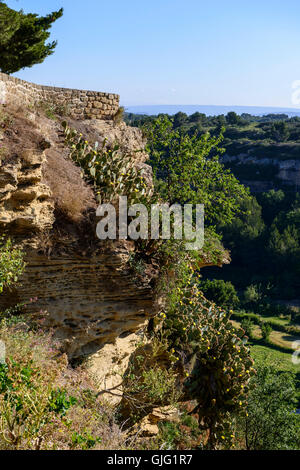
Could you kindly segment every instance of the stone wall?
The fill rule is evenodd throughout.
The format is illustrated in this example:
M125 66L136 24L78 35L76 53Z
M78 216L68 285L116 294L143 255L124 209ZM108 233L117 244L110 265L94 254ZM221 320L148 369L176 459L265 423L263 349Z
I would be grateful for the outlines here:
M119 107L119 95L99 92L55 87L38 85L4 74L0 72L0 103L5 104L10 103L24 105L35 105L41 102L48 102L51 104L62 106L67 108L71 116L79 120L86 119L91 119L112 120Z

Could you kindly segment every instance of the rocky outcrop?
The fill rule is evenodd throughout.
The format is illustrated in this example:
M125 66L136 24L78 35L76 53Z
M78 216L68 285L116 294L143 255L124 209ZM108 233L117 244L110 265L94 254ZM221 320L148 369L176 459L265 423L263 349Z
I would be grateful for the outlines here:
M52 227L54 220L53 212L54 208L49 187L42 183L42 166L46 158L44 152L35 152L31 150L25 150L18 155L13 156L11 160L5 165L1 163L0 170L0 230L13 234L16 239L22 237L30 231L32 239L38 231L44 231Z
M300 184L300 161L291 159L281 160L277 158L263 158L247 153L242 153L238 155L230 155L226 154L221 157L221 161L229 166L234 165L240 166L244 165L256 167L257 169L257 173L260 173L260 170L267 166L274 167L275 173L274 177L276 178L279 183L287 184L289 185L298 187ZM253 192L258 192L267 191L271 189L276 189L276 184L272 181L266 180L262 181L254 179L242 179L243 184L249 186Z
M116 341L121 341L141 328L147 319L154 315L156 310L151 280L153 275L146 274L138 280L127 262L135 246L131 241L101 241L96 238L95 200L90 186L82 180L80 171L69 159L59 122L48 119L29 110L23 115L20 110L12 112L8 106L4 110L7 116L13 116L13 125L10 121L2 130L3 156L0 168L0 233L8 233L25 251L26 270L15 291L9 291L0 297L0 309L21 302L25 302L27 312L46 312L46 324L54 329L56 337L60 339L64 350L72 358L88 355ZM151 184L151 169L144 163L147 156L144 150L145 142L139 130L127 127L124 123L116 125L111 121L78 121L70 119L70 124L83 133L90 142L118 142L123 151L133 154L133 165L144 166ZM67 197L82 202L84 190L88 203L85 208L91 211L82 218L70 220L60 210L59 204L64 204Z
M16 291L11 293L13 302L17 300L27 303L27 312L37 312L41 310L47 312L46 325L54 328L57 336L62 342L64 351L68 353L69 357L77 357L93 353L108 343L112 343L119 337L124 337L138 330L141 326L154 312L153 293L147 278L142 282L138 283L129 268L127 263L130 247L116 243L97 251L89 256L82 256L78 253L67 252L59 256L54 254L49 257L39 254L35 251L27 252L27 267L21 282ZM38 299L33 303L29 303L32 296ZM6 302L11 297L7 295Z
M56 121L49 119L39 110L12 108L6 106L1 109L5 118L0 133L1 154L0 179L0 233L8 232L25 252L26 269L15 290L6 292L0 296L0 310L20 302L26 302L26 312L33 313L41 312L48 327L52 327L64 350L71 359L95 354L93 366L97 372L100 387L115 386L117 371L124 371L138 339L138 332L144 327L146 320L155 315L157 308L153 287L158 268L146 260L142 276L136 274L129 259L134 259L135 244L131 241L103 241L96 238L95 194L92 188L82 177L80 169L71 161L66 147L59 116ZM146 163L145 140L140 130L110 121L96 120L76 120L68 117L69 126L77 129L89 142L110 145L117 142L122 151L132 156L132 164L143 169L148 184L152 185L151 169ZM220 256L218 264L229 262L229 254L220 246L217 250ZM217 264L204 255L200 266Z

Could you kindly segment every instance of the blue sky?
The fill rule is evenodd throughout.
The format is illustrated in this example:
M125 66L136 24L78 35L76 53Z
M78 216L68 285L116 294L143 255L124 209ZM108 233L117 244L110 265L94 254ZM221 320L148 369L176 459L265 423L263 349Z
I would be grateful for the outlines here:
M209 0L84 0L6 0L7 4L12 8L44 14L64 6L64 16L53 25L51 38L59 40L56 52L42 64L16 73L19 78L47 85L115 92L120 94L124 105L163 104L252 105L293 107L291 100L293 82L300 79L300 0Z

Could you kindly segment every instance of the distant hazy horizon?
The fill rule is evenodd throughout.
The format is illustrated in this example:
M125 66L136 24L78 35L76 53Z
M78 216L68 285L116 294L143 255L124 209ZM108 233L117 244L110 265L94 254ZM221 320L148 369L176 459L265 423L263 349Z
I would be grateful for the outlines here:
M269 107L263 106L244 106L230 105L226 106L222 105L140 105L126 106L125 104L125 111L137 114L156 115L161 113L165 113L171 115L175 114L180 111L190 115L198 111L207 115L208 116L214 116L224 114L226 115L228 112L233 111L238 114L247 113L260 116L267 114L286 114L290 117L296 116L300 116L300 108Z

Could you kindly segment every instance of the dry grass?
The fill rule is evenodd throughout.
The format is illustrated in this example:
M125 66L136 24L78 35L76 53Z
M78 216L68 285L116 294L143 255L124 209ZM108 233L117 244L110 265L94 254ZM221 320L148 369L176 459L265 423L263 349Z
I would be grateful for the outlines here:
M34 113L25 108L11 105L7 106L0 105L0 133L2 137L1 141L0 150L2 165L17 162L19 158L24 159L32 154L45 152L47 160L43 168L43 182L49 186L52 192L56 210L73 223L77 223L83 220L85 212L96 206L93 190L81 177L80 169L69 159L67 150L63 145L63 139L60 135L60 125L45 116L39 114L38 110Z
M97 207L92 188L82 179L80 170L72 161L67 159L62 154L55 150L51 149L47 151L47 160L44 166L43 173L45 183L49 186L52 192L56 209L64 215L71 221L77 223L83 219L84 214L88 209Z
M6 149L5 155L2 158L2 164L4 164L14 160L15 156L21 153L26 149L38 150L42 139L42 137L38 132L36 124L29 119L28 118L25 110L17 106L8 106L0 105L0 127L1 143L0 148Z

